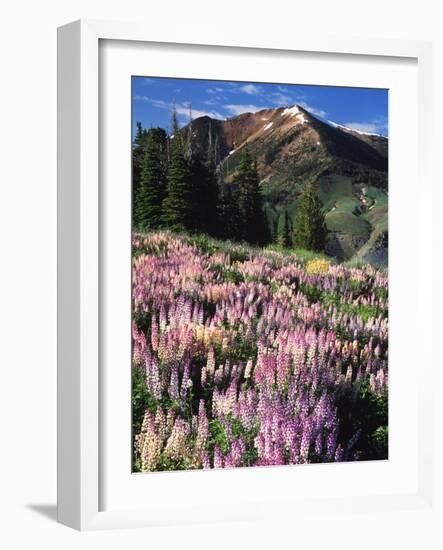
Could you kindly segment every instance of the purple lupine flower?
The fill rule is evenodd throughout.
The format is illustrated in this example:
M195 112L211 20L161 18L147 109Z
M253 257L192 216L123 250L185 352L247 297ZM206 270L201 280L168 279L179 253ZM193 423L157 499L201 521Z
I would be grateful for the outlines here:
M179 396L179 386L178 373L178 369L176 365L173 365L171 371L171 375L170 382L168 390L169 396L172 400L177 400Z
M312 440L312 434L313 428L312 417L307 417L304 423L303 431L300 448L300 456L303 461L307 461L309 453Z
M185 362L184 370L181 384L180 393L180 397L183 402L186 401L189 389L192 387L192 381L190 378L190 362L189 360Z
M322 434L323 433L319 432L316 437L315 442L315 452L318 457L321 457L322 455L323 448L322 439Z
M222 468L224 467L224 463L223 456L220 449L218 445L215 445L214 450L214 468Z
M156 321L156 317L157 316L153 315L151 325L151 345L154 352L157 351L159 342L158 337L158 326Z
M340 444L339 446L338 444L336 451L335 452L334 461L336 462L340 462L344 460L344 451Z
M148 388L155 399L160 400L162 392L161 383L160 379L158 366L157 362L155 358L151 358L148 362L146 366L146 379Z
M387 275L368 266L359 269L332 264L326 273L308 274L303 263L295 256L286 256L276 252L251 250L241 245L231 245L247 259L233 262L227 252L204 253L184 236L160 232L133 236L133 245L139 252L133 263L133 296L134 312L151 314L150 338L133 322L133 364L144 372L149 393L160 403L164 391L174 403L165 411L158 406L154 417L146 415L140 432L135 438L135 449L143 471L160 467L162 454L187 463L191 468L212 467L208 456L214 456L213 467L241 467L243 454L255 447L258 454L257 465L309 462L311 455L317 460L346 460L348 456L359 457L357 434L337 446L339 407L338 396L347 391L354 403L359 397L360 385L367 382L374 393L386 392L388 387L387 339L388 329L386 293L376 293L376 288L388 289ZM229 449L225 457L208 439L209 420L219 420L228 440ZM321 301L313 302L304 294L302 285L313 285L323 292L339 293L337 305L326 305ZM381 313L365 318L352 309L357 306L377 308ZM224 272L235 270L243 275L244 281L236 283L226 280ZM198 415L187 397L193 382L195 397L200 398ZM252 346L247 357L238 358L238 341ZM245 439L232 428L238 421ZM190 357L199 359L191 366Z
M209 457L207 452L204 452L203 455L202 459L202 463L203 469L209 469L211 468L210 463Z

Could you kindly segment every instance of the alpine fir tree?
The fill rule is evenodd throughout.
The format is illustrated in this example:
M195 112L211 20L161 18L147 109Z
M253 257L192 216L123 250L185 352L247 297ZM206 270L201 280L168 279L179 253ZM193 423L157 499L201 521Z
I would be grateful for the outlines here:
M291 225L291 221L288 212L285 210L283 214L280 216L277 231L277 243L281 246L289 249L292 245L292 238L291 234L292 230Z
M179 131L179 127L177 117L177 112L175 102L173 104L171 116L171 130L172 128L171 138L173 138L177 135Z
M161 225L162 217L162 203L165 197L166 187L167 154L166 147L167 138L166 133L162 128L152 128L147 132L146 151L142 163L139 188L135 198L135 223L143 230L157 228Z
M189 172L188 183L190 196L191 208L188 229L189 229L195 232L207 232L207 220L205 206L205 193L207 174L206 165L196 156L191 156L188 161L188 166Z
M221 183L219 192L217 213L218 225L216 232L216 236L221 239L236 240L240 240L239 234L240 236L241 216L237 198L236 187L234 184L226 183Z
M205 179L202 196L202 205L204 212L203 219L204 231L215 237L217 232L219 223L218 216L219 185L216 165L215 148L212 143L211 126L209 132L209 143L208 148Z
M173 134L170 145L170 161L167 182L167 193L163 203L162 221L169 229L174 230L181 231L192 228L192 190L190 184L190 175L187 162L185 156L183 140L182 136L178 128L175 109L174 108L172 119Z
M238 237L239 240L244 240L253 244L264 244L267 239L267 224L263 210L262 201L259 186L259 181L256 162L251 157L248 146L246 144L242 150L240 161L239 169L233 181L237 187L236 191L241 218Z
M132 148L132 182L133 204L133 209L134 225L137 225L136 204L136 197L139 190L143 158L146 152L147 132L142 126L141 122L137 122L136 126L137 128Z
M190 110L190 121L186 130L186 157L188 162L189 172L189 183L191 196L192 210L189 229L193 231L206 233L215 236L218 228L218 177L216 172L214 147L212 145L212 140L211 127L209 127L208 146L207 158L206 162L202 159L200 155L194 151L193 144L192 119L192 113Z
M322 209L322 204L312 184L306 184L303 189L297 203L297 213L295 218L293 238L294 246L297 247L315 251L323 251L326 242L327 232L324 215Z

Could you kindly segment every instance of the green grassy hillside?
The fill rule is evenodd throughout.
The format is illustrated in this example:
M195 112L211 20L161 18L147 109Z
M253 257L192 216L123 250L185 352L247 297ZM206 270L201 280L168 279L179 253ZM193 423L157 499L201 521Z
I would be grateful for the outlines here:
M388 219L388 196L385 191L372 185L353 181L352 177L334 174L319 177L317 181L318 194L323 204L327 228L330 233L328 241L327 252L341 260L361 259L379 264L386 263L385 241L387 241ZM266 203L266 212L270 226L275 229L278 225L281 214L285 209L293 220L297 210L297 196L294 188L291 193L281 197L276 197L265 193ZM374 255L374 249L379 250ZM279 203L278 198L283 199Z

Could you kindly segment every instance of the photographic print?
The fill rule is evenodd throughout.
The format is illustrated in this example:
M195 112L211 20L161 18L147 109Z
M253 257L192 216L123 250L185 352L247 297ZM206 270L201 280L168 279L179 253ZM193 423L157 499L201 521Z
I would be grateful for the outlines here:
M379 460L388 459L388 90L270 83L193 80L136 76L132 78L132 183L132 258L132 404L133 472L147 472Z

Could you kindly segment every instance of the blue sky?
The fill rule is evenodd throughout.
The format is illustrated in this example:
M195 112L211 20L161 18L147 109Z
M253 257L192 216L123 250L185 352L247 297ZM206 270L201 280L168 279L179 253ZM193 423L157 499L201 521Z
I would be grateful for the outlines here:
M388 90L375 89L282 84L176 79L166 78L132 77L133 129L138 120L147 128L158 126L165 128L170 126L172 104L176 105L179 123L184 126L189 120L189 104L192 105L193 119L205 115L220 119L229 118L245 112L253 112L265 108L272 108L298 104L323 121L329 121L365 132L388 135Z

